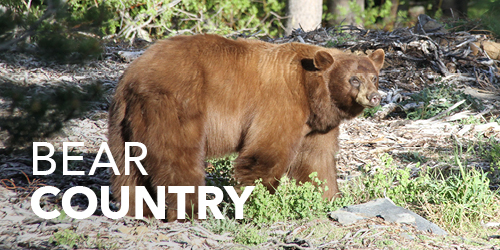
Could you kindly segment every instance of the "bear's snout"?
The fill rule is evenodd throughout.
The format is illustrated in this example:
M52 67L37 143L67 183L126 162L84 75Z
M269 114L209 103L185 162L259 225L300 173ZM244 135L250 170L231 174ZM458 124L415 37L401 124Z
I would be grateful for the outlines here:
M381 95L377 92L372 93L369 97L370 102L370 106L374 107L379 105L381 100Z

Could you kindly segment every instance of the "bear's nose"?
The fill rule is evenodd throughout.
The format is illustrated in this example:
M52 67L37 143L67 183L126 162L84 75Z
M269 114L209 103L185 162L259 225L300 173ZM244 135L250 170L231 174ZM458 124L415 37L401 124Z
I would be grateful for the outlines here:
M381 95L377 92L371 94L369 99L370 101L371 106L374 106L372 107L379 105L381 100Z

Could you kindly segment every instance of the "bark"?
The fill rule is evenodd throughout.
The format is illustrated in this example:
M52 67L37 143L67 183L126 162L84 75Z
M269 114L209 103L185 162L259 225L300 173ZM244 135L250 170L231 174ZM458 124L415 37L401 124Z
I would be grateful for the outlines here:
M301 28L305 31L310 31L316 29L321 26L322 16L322 0L288 0L288 16L287 23L285 31L287 35L291 34L293 29Z
M384 20L385 25L384 29L388 30L392 30L394 27L395 23L397 19L398 10L399 6L399 0L384 0L387 1L391 1L392 5L391 4L390 16L385 17Z

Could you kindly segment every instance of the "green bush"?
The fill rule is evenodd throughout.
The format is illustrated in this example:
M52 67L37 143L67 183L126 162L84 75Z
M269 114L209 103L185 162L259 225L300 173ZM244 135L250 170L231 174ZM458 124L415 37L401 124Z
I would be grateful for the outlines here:
M172 1L168 2L157 0L111 0L100 3L106 6L100 8L114 12L115 17L106 21L103 30L112 33L116 33L128 39L141 38L149 41L154 37L163 37L173 34L196 33L217 33L225 35L237 33L250 33L261 32L261 35L267 35L274 36L283 34L283 27L281 20L284 15L285 2L276 0L259 1L245 0L229 1L207 0L203 1L191 0ZM87 9L92 9L95 1L87 0L70 0L69 2L76 14Z
M85 237L73 231L74 230L65 229L65 230L57 232L51 237L49 241L57 246L63 245L67 246L71 248L76 248L79 244L81 242L85 240Z
M265 224L270 224L279 221L283 221L310 218L309 219L324 215L332 209L332 204L322 197L324 190L321 186L325 183L317 179L317 173L314 173L309 176L315 184L309 182L297 184L295 180L291 180L285 176L280 179L280 185L275 189L275 194L271 194L266 187L262 185L261 181L257 181L255 189L245 205L245 218L258 225Z
M365 10L362 12L361 11L354 0L349 2L350 9L357 11L361 13L356 17L362 20L365 25L373 27L377 23L378 19L383 19L389 17L391 13L390 12L392 5L392 1L385 1L381 6L375 6L375 0L368 0Z
M87 85L81 89L71 86L60 86L42 91L35 89L28 90L11 83L2 83L0 86L0 96L9 101L9 111L8 115L0 118L0 129L8 132L9 137L7 142L10 146L14 146L29 143L38 138L44 138L60 130L65 122L72 118L79 117L91 107L91 105L102 100L103 92L99 83Z
M46 58L56 60L60 62L77 63L100 57L103 51L100 42L95 38L74 34L67 33L63 30L57 30L62 27L55 25L50 25L49 27L45 27L40 34L36 36L37 43L40 55Z
M48 58L57 60L66 63L73 63L82 62L89 59L97 59L102 53L102 48L99 41L90 34L86 34L84 31L91 31L90 26L95 30L102 26L105 19L110 18L110 14L102 9L98 11L92 10L82 10L82 12L76 13L69 12L68 5L59 0L48 0L47 2L17 1L2 0L0 4L4 6L6 10L5 12L0 12L0 21L9 25L3 25L0 29L0 51L10 49L17 45L17 49L25 49L29 52L34 52ZM31 47L26 45L35 45L39 50L35 52ZM99 14L102 18L98 18Z

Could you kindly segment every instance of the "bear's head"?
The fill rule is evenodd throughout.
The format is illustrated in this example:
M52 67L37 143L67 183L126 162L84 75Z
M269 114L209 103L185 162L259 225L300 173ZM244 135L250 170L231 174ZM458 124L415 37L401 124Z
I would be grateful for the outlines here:
M311 110L311 116L308 122L313 129L326 131L334 127L338 126L341 120L352 118L360 114L364 108L368 108L378 106L381 100L381 96L378 92L379 72L384 63L385 55L383 49L378 49L368 56L359 56L326 50L320 50L315 53L312 60L303 61L302 65L309 73L307 85L310 100Z

